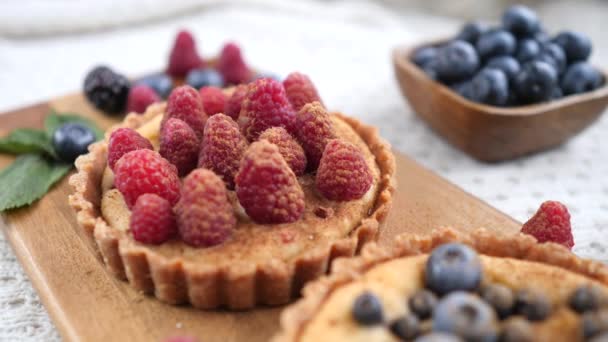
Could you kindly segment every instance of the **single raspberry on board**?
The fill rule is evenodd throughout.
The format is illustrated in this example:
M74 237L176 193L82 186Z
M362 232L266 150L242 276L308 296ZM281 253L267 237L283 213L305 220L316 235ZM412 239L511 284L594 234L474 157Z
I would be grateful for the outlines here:
M149 140L140 135L138 132L130 128L119 128L112 132L109 139L108 148L108 165L113 171L117 161L125 154L132 151L140 149L148 149L152 151L153 147Z
M237 124L229 117L223 114L218 114L209 118L204 132L198 162L198 166L212 170L223 179L229 189L234 189L234 178L239 168L241 158L248 145L247 141L241 133Z
M221 89L217 87L211 86L207 86L201 88L199 92L202 99L204 111L209 116L220 113L223 113L226 101L226 97Z
M296 137L302 146L306 153L308 164L308 168L313 171L317 169L326 146L328 142L336 137L330 116L322 105L318 102L313 102L303 106L296 115L295 132Z
M239 46L232 42L229 42L224 45L219 58L217 68L222 75L226 83L231 84L237 84L246 82L250 80L252 73L246 64L242 56Z
M273 127L266 130L259 136L259 140L266 140L278 147L281 154L294 173L298 176L304 174L306 167L306 158L304 150L292 136L282 127Z
M195 132L199 138L202 136L207 118L203 108L203 103L199 91L189 86L185 85L176 88L172 91L168 99L166 111L163 120L163 124L168 119L174 117L186 122Z
M198 53L195 40L190 32L185 30L182 30L177 34L171 51L169 57L169 61L167 71L168 74L174 77L185 77L188 72L194 69L205 67L205 63Z
M198 157L200 142L192 128L183 121L176 118L170 118L163 125L160 132L160 147L159 151L160 155L176 166L179 176L185 176L197 166Z
M357 147L350 143L337 139L333 139L327 143L317 171L316 180L316 186L323 196L331 200L338 201L347 201L360 198L370 189L373 178L368 166L362 153Z
M139 196L148 193L153 193L169 201L171 205L175 205L179 199L180 195L180 181L178 176L176 167L165 159L158 153L154 151L146 149L139 149L128 153L122 156L115 165L115 174L114 183L116 187L122 194L128 207L132 208Z
M150 87L144 84L140 84L131 88L128 96L127 103L127 112L144 113L149 105L160 101L160 98L156 92Z
M216 174L209 170L201 168L191 172L184 180L181 198L176 208L179 233L184 242L195 247L206 247L220 244L228 238L236 226L236 218L231 204L228 199L225 184Z
M155 194L150 193L139 196L132 209L130 221L130 229L136 241L148 244L160 244L168 240L177 233L177 227L175 218L171 204L165 199Z
M225 103L224 114L229 115L235 122L238 118L241 110L242 103L247 93L248 85L242 84L235 87L234 91Z
M292 132L295 119L295 112L286 96L285 91L282 84L275 80L267 78L257 80L249 85L247 93L243 101L238 122L246 138L252 141L256 140L260 133L269 128L278 126L286 128L290 132Z
M574 246L573 236L571 228L570 215L566 206L558 201L547 201L542 203L538 211L521 227L521 232L527 234L534 236L540 242L553 242L561 244L570 249Z
M283 158L277 146L265 140L261 140L251 144L244 156L235 179L237 196L240 203L250 218L255 222L264 224L287 223L297 221L302 215L305 207L303 191L295 175Z
M287 96L293 107L297 111L307 103L318 102L322 105L322 102L315 86L307 75L297 72L293 72L287 76L283 83Z

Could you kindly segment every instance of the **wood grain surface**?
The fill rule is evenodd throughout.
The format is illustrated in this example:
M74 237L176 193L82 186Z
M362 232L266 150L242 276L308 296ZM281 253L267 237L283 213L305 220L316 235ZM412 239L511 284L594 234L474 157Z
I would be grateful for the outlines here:
M43 198L32 206L3 214L0 226L65 341L161 341L170 335L193 335L206 342L219 341L266 341L277 331L280 308L262 308L247 312L201 311L185 306L170 306L135 291L125 282L116 279L106 271L92 239L77 224L66 199L70 191L66 177ZM398 188L393 208L379 238L382 243L387 243L399 232L424 233L441 226L451 226L461 229L482 227L511 232L518 231L519 223L422 167L407 157L397 154ZM40 127L50 106L59 111L71 111L93 119L104 129L121 118L105 117L92 108L81 95L70 95L46 103L11 112L0 116L0 134L4 135L11 129L17 127ZM0 155L0 167L6 166L12 158Z

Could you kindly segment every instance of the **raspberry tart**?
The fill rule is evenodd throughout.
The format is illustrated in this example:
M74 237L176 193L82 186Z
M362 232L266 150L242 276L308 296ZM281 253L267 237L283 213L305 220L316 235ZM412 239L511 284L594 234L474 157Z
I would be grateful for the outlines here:
M218 92L184 86L174 89L166 103L152 104L143 114L130 113L121 124L109 130L105 140L90 146L90 152L76 160L77 173L69 180L74 190L69 199L80 225L93 234L105 263L111 272L137 289L172 304L189 303L198 308L248 309L256 306L285 304L298 295L304 284L326 273L332 260L340 256L352 256L368 241L374 240L390 209L395 185L395 162L388 143L379 137L376 129L339 113L328 113L309 77L294 72L282 83L267 77Z
M605 341L608 336L608 267L598 262L580 259L563 246L553 243L539 243L532 237L524 234L508 235L482 230L464 233L449 229L439 229L430 235L420 236L404 234L397 237L391 248L381 247L374 243L366 245L358 257L335 260L331 274L309 284L303 289L303 298L283 312L281 318L282 331L273 341L548 341Z

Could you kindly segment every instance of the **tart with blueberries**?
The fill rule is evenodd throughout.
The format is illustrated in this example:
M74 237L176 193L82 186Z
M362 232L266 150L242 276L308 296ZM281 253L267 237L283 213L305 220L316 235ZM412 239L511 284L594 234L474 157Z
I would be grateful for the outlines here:
M301 73L292 73L282 82L267 78L211 93L184 85L173 90L166 103L152 104L143 115L130 113L121 124L109 130L104 141L91 145L89 153L76 160L77 173L69 180L75 192L69 197L80 224L93 234L105 263L111 272L137 289L168 303L189 303L198 308L248 309L259 305L275 305L287 303L298 294L304 284L324 274L333 258L351 256L367 242L375 238L390 209L395 185L395 162L388 143L379 136L376 129L344 115L327 111L310 79Z
M381 247L374 243L365 245L359 257L338 259L333 263L331 274L307 285L303 291L303 298L284 311L281 317L282 330L274 341L546 341L605 341L608 337L608 267L602 263L578 258L565 247L554 243L540 243L528 234L504 235L482 229L467 233L457 232L450 229L443 229L426 236L403 234L396 238L392 247Z

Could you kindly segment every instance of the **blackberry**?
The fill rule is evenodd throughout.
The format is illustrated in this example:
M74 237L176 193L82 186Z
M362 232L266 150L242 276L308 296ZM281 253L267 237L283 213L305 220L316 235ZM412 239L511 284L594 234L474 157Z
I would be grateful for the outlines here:
M116 73L106 66L98 66L89 72L85 78L84 87L84 91L87 98L95 107L107 113L114 114L124 112L130 88L130 81L124 76Z

